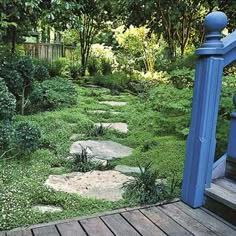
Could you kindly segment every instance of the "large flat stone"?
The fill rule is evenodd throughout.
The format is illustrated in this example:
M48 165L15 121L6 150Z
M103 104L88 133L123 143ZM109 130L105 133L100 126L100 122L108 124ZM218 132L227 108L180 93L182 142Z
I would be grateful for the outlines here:
M56 206L52 205L36 205L32 207L32 209L38 211L42 213L44 213L51 212L49 213L62 212L63 210L63 208L61 207Z
M81 154L83 149L86 149L88 157L94 157L100 159L107 160L111 160L115 159L122 158L129 156L132 154L133 149L115 142L111 141L97 141L90 140L86 141L82 141L74 142L71 147L70 149L70 153L73 154Z
M117 122L119 123L95 123L96 127L97 125L98 127L102 125L105 128L113 129L121 132L126 133L128 132L128 125L125 123L121 123Z
M139 167L133 167L125 165L117 165L115 168L115 170L125 174L131 174L135 173L137 174L141 174L141 171ZM142 171L144 171L144 168L142 168Z
M98 103L100 104L104 104L114 106L123 106L127 105L127 102L123 102L113 101L102 101Z
M133 177L125 175L117 171L112 170L110 171L94 171L85 173L77 172L61 175L50 175L46 182L46 186L50 187L57 191L61 191L69 193L76 193L84 197L88 197L105 200L112 201L116 201L122 199L123 191L122 187L124 183L128 181L133 180Z
M121 112L110 111L100 110L91 110L87 112L91 113L95 113L99 114L110 113L114 115L117 115L121 113Z

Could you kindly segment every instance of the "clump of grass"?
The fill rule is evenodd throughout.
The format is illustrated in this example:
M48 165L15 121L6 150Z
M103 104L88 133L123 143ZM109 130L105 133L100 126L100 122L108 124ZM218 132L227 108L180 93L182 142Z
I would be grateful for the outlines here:
M106 135L108 131L109 127L104 127L101 123L99 126L95 125L89 126L86 131L86 136L93 137L98 137Z
M140 167L141 174L133 178L135 179L125 183L123 187L125 191L124 196L124 197L128 199L132 202L136 202L140 204L152 204L164 200L167 195L167 187L164 181L160 180L160 177L158 172L154 170L151 169L152 163L153 162L150 162L145 165L144 169Z
M97 162L92 160L92 157L88 155L87 146L86 148L81 145L81 153L79 153L73 154L73 170L76 171L82 172L86 172L94 170L102 170L104 166L103 165L101 162Z

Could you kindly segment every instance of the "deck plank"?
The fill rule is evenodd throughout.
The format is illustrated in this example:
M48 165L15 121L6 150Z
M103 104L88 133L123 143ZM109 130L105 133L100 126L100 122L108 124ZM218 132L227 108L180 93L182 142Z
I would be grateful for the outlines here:
M236 193L236 182L230 179L224 178L220 178L215 180L214 179L213 183L222 187L234 193Z
M126 212L122 213L122 216L138 231L141 235L146 236L162 236L167 235L162 231L138 210L136 210L134 211Z
M60 233L61 236L87 236L83 229L77 221L74 221L65 223L57 224L56 226L57 228Z
M101 218L112 231L116 236L122 236L126 235L133 236L137 236L141 235L125 220L120 214L116 214L114 215L110 215L102 217Z
M182 210L184 212L190 216L195 219L208 228L215 233L220 236L226 236L224 235L231 236L235 236L236 234L236 233L232 228L215 218L204 211L200 209L194 209L194 210L190 207L183 203L179 202L180 203L173 204Z
M144 209L143 209L140 211L154 223L164 231L167 235L172 236L186 236L193 235L188 231L177 223L163 212L161 211L156 207L152 207Z
M9 231L7 234L7 236L33 236L32 232L29 230L21 230L19 231ZM1 236L1 233L0 235Z
M204 236L217 235L196 220L191 217L185 213L177 207L171 204L168 205L164 205L160 207L159 205L158 209L159 209L169 216L179 224L195 235L198 236Z
M55 225L49 225L51 226L47 226L33 229L33 232L34 236L60 236L60 235L57 230Z
M104 223L100 218L93 218L89 219L81 220L80 222L83 227L89 236L112 236L114 235Z

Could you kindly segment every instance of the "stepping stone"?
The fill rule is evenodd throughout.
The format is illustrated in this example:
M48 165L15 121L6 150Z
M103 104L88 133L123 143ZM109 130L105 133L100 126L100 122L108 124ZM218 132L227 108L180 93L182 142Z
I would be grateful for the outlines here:
M125 165L118 165L113 169L120 172L124 174L133 174L131 173L141 174L141 171L139 167L133 167ZM144 168L141 169L144 171Z
M125 175L117 171L111 170L109 171L94 171L85 173L77 172L61 175L50 175L45 184L47 186L52 188L56 191L61 191L69 193L77 193L83 197L87 197L99 199L103 200L114 201L121 200L124 192L123 188L123 184L129 181L134 179L133 177Z
M90 88L103 88L103 87L96 85L90 84L88 84L83 87Z
M110 160L122 158L129 156L132 154L133 149L115 142L109 141L98 141L89 140L85 141L82 141L74 142L71 147L70 150L70 154L81 154L83 149L87 149L87 155L90 157L94 157L100 159L106 160Z
M110 113L116 115L120 114L121 112L110 111L100 110L91 110L87 112L93 113L102 114L106 113Z
M128 132L128 125L125 123L95 123L96 126L100 127L101 125L105 128L113 129L121 132L126 133Z
M70 136L70 141L74 141L78 140L79 136L79 134L72 134L71 138Z
M46 213L51 212L49 213L62 212L63 210L63 208L61 207L50 205L36 205L32 207L32 209L38 211L42 213Z
M101 101L103 102L99 102L99 104L104 104L114 106L123 106L127 105L127 102L123 102L111 101Z

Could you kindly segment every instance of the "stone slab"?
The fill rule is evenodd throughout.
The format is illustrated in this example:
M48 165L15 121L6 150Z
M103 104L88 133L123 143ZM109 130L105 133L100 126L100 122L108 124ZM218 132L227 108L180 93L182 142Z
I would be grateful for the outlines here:
M117 172L118 171L124 174L130 174L134 173L137 174L141 174L141 171L139 167L133 167L125 165L118 165L114 168ZM144 171L144 168L141 169Z
M125 175L117 171L110 170L108 171L94 171L85 173L77 172L61 175L50 175L45 184L47 186L52 188L57 191L61 191L69 193L77 193L83 197L87 197L111 201L116 201L121 199L124 192L122 185L128 181L133 180L133 177Z
M46 213L51 212L49 213L62 212L63 210L63 208L61 207L56 206L52 205L36 205L32 207L32 209L38 211L42 213Z
M95 123L95 125L99 127L100 126L102 125L105 129L106 128L112 129L125 133L129 132L128 131L128 125L125 123L118 122L116 123Z
M106 113L110 113L114 115L117 115L121 113L121 112L110 111L100 110L91 110L87 112L93 113L102 114Z
M89 140L85 141L82 141L74 142L71 147L70 150L70 154L81 154L83 149L86 149L88 157L94 157L100 159L106 160L110 160L122 158L130 156L132 153L133 149L115 142L111 141L98 141Z
M102 104L114 106L124 106L128 104L127 102L123 102L113 101L102 101L98 103L101 104Z

